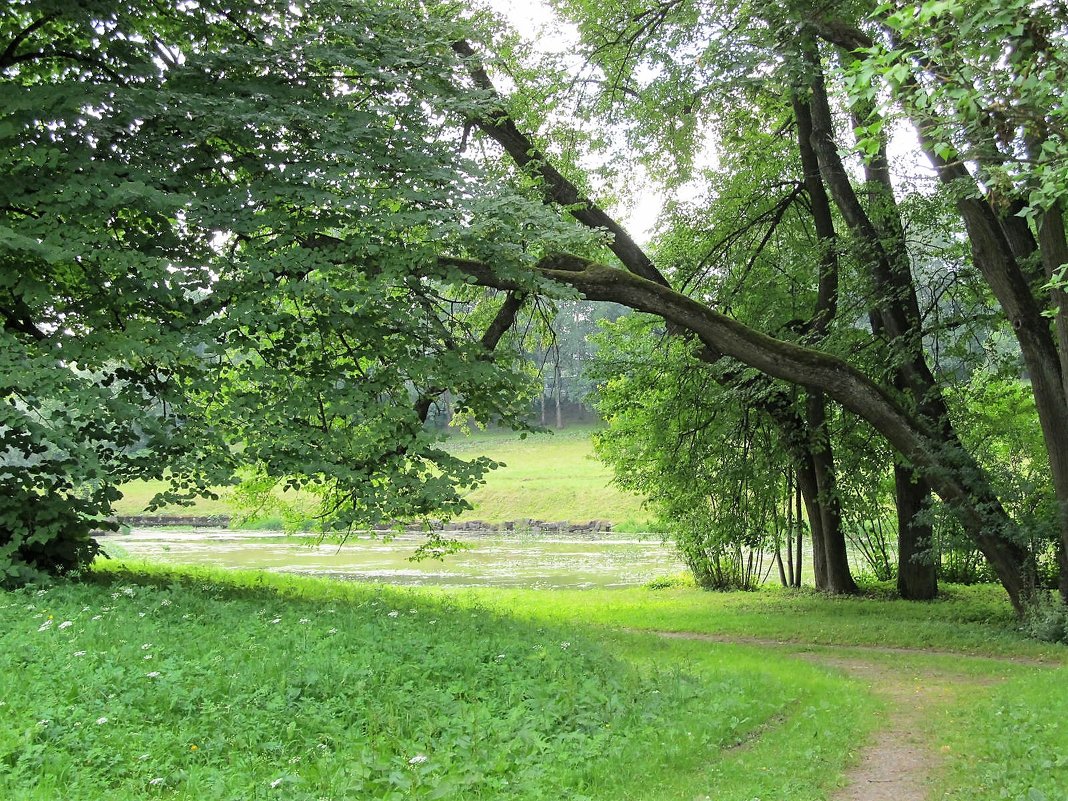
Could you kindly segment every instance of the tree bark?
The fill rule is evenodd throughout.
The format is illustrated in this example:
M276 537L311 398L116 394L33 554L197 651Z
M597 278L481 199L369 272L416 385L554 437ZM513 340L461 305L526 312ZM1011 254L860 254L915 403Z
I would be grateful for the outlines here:
M922 477L917 476L911 467L897 463L894 467L898 528L898 562L897 585L901 597L910 600L930 600L937 596L937 572L932 553L932 525L924 518L931 495L930 487Z
M842 525L840 498L837 490L835 469L829 434L826 422L826 405L823 393L810 393L807 406L809 428L813 441L811 452L812 463L817 491L818 508L821 519L824 581L820 588L835 594L849 594L859 592L849 568L847 544Z

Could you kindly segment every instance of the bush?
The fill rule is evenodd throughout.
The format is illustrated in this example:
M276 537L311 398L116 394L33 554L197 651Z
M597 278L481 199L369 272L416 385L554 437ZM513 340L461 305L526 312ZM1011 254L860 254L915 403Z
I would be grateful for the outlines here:
M62 575L86 567L99 552L98 544L92 535L95 530L118 528L115 524L102 520L96 520L77 499L38 494L19 487L0 486L0 587L9 588L40 580L46 576Z
M1058 596L1048 593L1040 593L1029 607L1025 615L1021 629L1028 636L1042 641L1068 644L1068 606Z

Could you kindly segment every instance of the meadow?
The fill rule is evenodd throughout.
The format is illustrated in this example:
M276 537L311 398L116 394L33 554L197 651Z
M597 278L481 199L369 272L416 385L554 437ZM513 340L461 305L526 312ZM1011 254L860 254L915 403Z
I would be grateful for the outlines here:
M656 530L649 512L642 508L642 499L612 485L612 471L596 459L590 439L593 428L578 426L555 432L531 434L522 439L510 431L476 431L470 434L452 433L445 444L449 451L466 458L486 456L505 465L490 473L485 484L466 496L474 508L458 518L459 522L478 520L493 523L527 520L587 522L594 520L609 520L616 530L638 532ZM138 481L119 487L125 496L114 506L119 515L140 515L154 494L165 488L163 481ZM239 511L228 489L219 487L219 499L199 499L190 507L169 507L162 514L232 515ZM281 527L277 518L260 516L249 521L249 528Z
M932 798L1058 800L1068 789L1068 697L1061 691L1068 676L1066 649L1026 640L1016 631L1009 607L992 588L952 588L939 603L906 604L881 597L877 587L865 598L833 600L808 592L707 593L692 588L562 591L425 588L410 590L254 572L108 563L78 581L0 595L0 797L7 799L353 799L738 799L827 799L842 784L889 702L879 687L894 675L918 684L949 671L951 689L924 706L925 733L943 759L931 785ZM864 680L839 666L853 658L875 667L879 681ZM726 640L664 638L666 631Z

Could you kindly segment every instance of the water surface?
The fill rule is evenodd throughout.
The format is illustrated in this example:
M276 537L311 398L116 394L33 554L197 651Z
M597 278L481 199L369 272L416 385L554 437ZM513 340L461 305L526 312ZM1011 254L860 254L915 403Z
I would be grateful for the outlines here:
M463 542L465 549L440 559L410 560L425 538L418 534L404 534L388 540L366 536L351 539L345 544L310 544L302 537L284 542L277 532L235 531L202 528L184 530L140 528L127 533L100 537L103 550L111 555L171 564L206 565L232 569L256 569L332 577L340 579L412 585L428 584L549 588L629 587L684 570L673 549L654 536L645 539L613 537L595 540L560 536L503 535L473 536L459 532L448 534Z

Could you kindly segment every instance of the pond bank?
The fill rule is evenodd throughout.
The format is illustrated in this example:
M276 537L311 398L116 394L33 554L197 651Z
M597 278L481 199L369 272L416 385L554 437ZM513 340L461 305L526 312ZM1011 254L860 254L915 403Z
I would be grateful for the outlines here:
M574 523L570 521L546 521L534 519L520 519L496 523L477 520L449 523L441 521L431 521L429 530L467 533L482 532L564 533L568 534L592 536L612 532L612 522L605 520L595 520ZM232 518L228 515L199 516L195 515L142 515L138 516L120 516L115 519L122 526L130 528L153 528L158 527L229 528ZM388 534L400 531L417 533L427 530L422 523L399 524L395 526L377 526L367 531L379 534Z
M329 577L347 580L408 585L484 586L575 589L629 587L679 573L684 569L672 546L663 544L655 534L644 540L635 535L601 534L599 538L566 532L534 532L448 531L446 536L459 542L459 550L442 558L419 558L418 547L427 541L423 534L408 532L396 535L367 533L353 535L342 544L317 541L312 535L288 537L276 531L250 531L199 527L183 529L135 528L129 532L99 536L103 552L111 557L142 559L156 563L210 565L230 569L246 568Z

